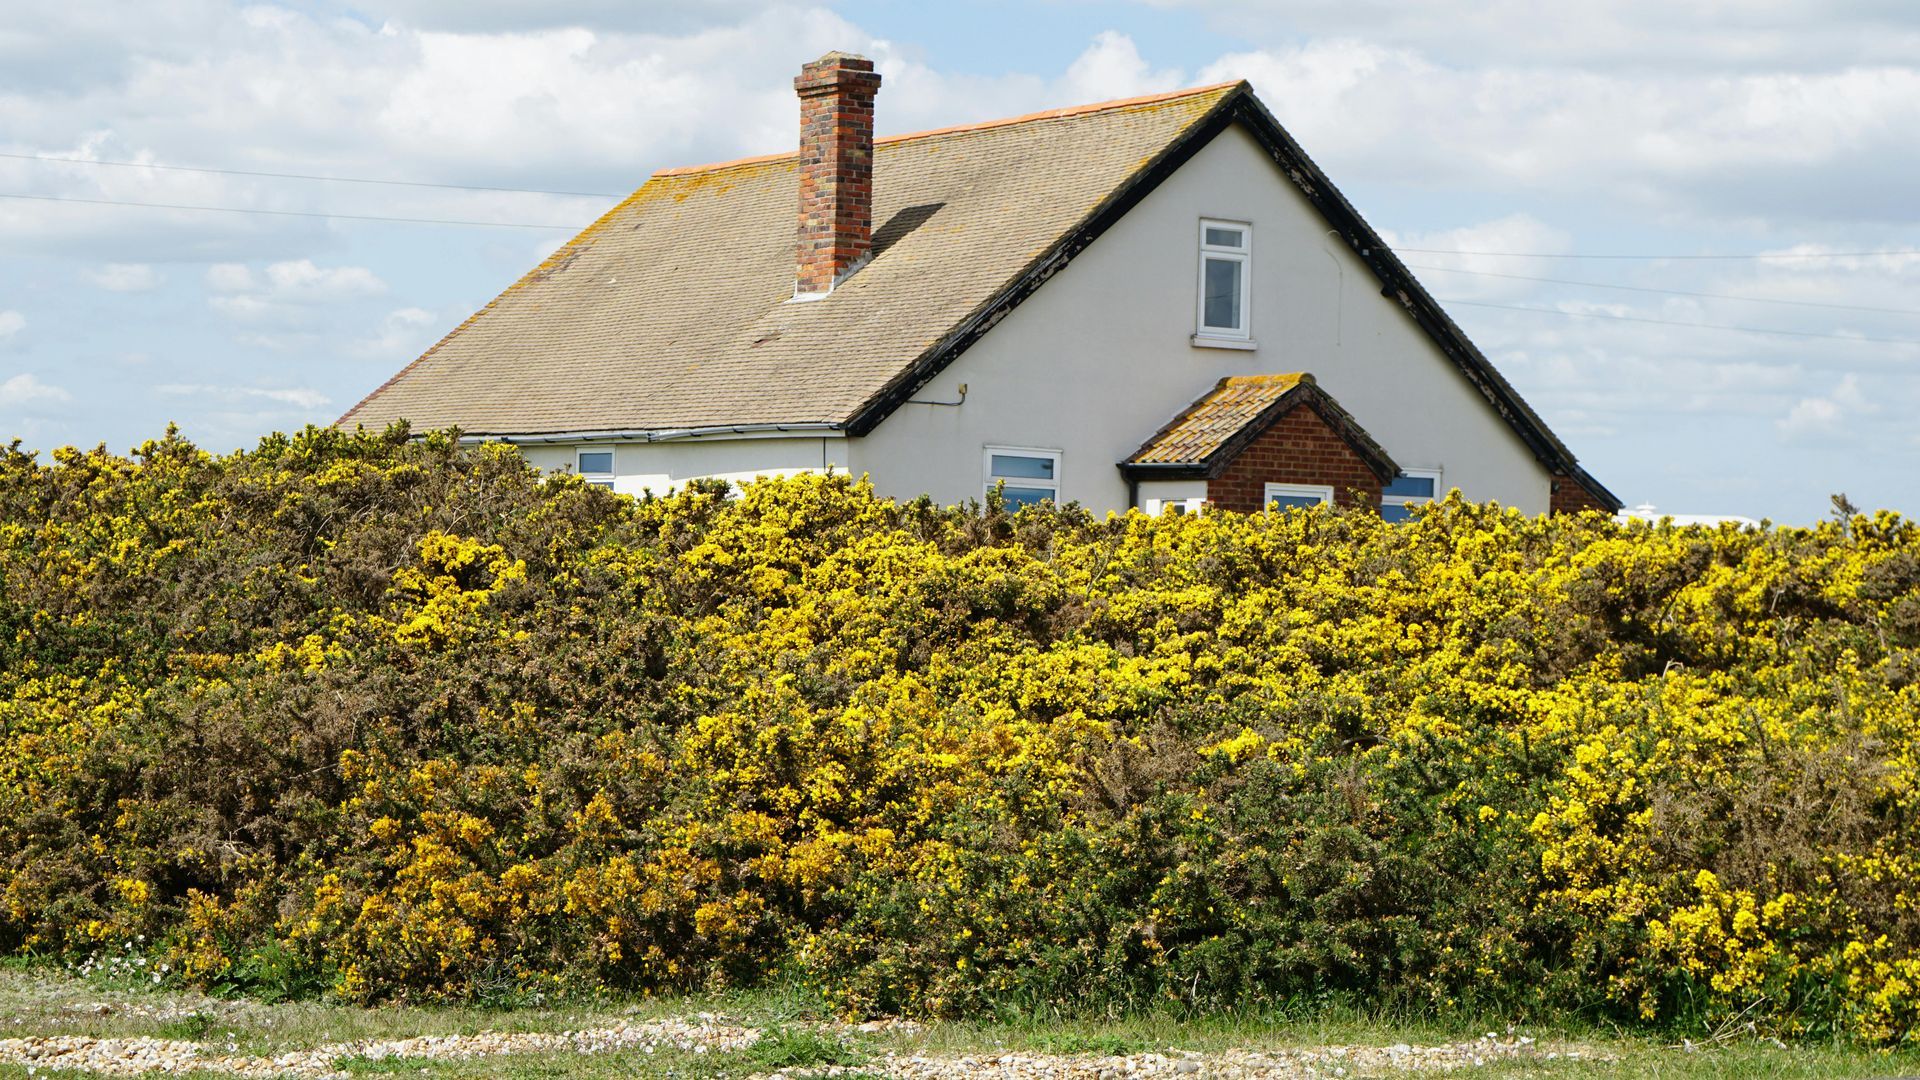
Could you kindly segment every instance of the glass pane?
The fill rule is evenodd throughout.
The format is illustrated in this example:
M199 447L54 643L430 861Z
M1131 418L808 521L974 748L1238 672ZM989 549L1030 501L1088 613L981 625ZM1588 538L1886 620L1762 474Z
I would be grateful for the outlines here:
M1383 504L1380 511L1382 519L1390 523L1401 523L1411 520L1413 515L1411 508L1403 504Z
M1296 507L1307 507L1319 505L1324 501L1318 496L1312 495L1289 495L1284 494L1272 496L1268 500L1269 505L1276 505L1283 510Z
M584 474L608 474L613 472L613 453L609 451L596 451L592 452L581 452L578 456L578 467L580 472Z
M1243 230L1209 226L1204 229L1204 241L1206 245L1239 248L1243 245Z
M1207 328L1238 330L1242 327L1240 304L1240 286L1241 262L1232 259L1209 258L1205 261L1203 323Z
M1048 457L1002 454L991 455L991 471L993 476L1000 477L1055 480L1055 459Z
M1005 486L1002 490L1004 502L1009 509L1039 504L1042 500L1054 499L1055 489Z
M1402 496L1426 499L1432 499L1435 494L1435 479L1430 476L1410 476L1405 474L1396 477L1383 488L1383 494L1390 496Z

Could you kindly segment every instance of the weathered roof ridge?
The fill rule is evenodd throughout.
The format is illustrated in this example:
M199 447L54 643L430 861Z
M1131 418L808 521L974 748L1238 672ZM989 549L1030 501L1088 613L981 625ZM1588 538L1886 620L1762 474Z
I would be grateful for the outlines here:
M932 137L995 129L1024 123L1067 118L1116 109L1138 107L1217 92L1245 84L1243 79L1153 94L1046 110L1010 117L945 126L914 132L878 137L873 141L876 146L895 144ZM796 158L797 150L751 156L717 162L655 170L653 177L675 177L699 174Z

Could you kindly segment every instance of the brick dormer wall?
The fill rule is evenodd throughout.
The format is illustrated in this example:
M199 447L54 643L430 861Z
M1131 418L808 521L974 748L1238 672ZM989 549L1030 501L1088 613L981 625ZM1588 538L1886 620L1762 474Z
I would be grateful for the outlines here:
M1576 514L1588 510L1611 514L1613 509L1573 477L1565 475L1556 475L1551 479L1550 512L1554 514Z
M1378 510L1383 484L1366 462L1312 407L1300 405L1293 408L1247 445L1221 474L1207 481L1208 500L1219 508L1249 513L1263 509L1264 484L1270 483L1332 485L1337 505L1356 506L1355 491L1364 504Z

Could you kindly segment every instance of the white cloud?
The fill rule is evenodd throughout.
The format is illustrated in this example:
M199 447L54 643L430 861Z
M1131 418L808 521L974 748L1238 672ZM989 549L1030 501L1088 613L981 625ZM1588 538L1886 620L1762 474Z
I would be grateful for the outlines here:
M521 0L389 0L379 8L382 14L405 24L434 30L494 31L560 27L622 28L660 33L677 33L734 22L777 5L776 0L705 0L694 5L681 0L548 0L529 4Z
M72 395L63 388L45 383L30 373L22 373L0 382L0 406L20 405L35 402L66 402L72 400Z
M257 274L245 264L221 263L208 267L209 306L235 320L253 322L272 320L290 323L303 321L311 315L302 308L353 301L383 294L388 286L368 268L353 266L324 268L307 259L273 262Z
M1314 39L1303 44L1232 54L1204 68L1194 82L1247 77L1283 123L1337 175L1396 175L1427 186L1505 187L1585 196L1665 214L1681 212L1724 219L1883 221L1910 215L1899 194L1875 179L1920 168L1920 149L1909 135L1920 123L1920 69L1908 67L1849 68L1811 73L1767 72L1728 75L1676 67L1655 73L1514 65L1446 66L1417 51L1354 39Z
M222 263L211 265L206 273L209 288L224 293L258 293L274 301L293 302L320 302L375 295L386 292L387 284L369 269L356 266L321 268L309 258L271 263L258 277L246 264Z
M27 324L25 317L16 311L4 310L0 312L0 343L17 335Z
M155 387L155 392L170 396L207 398L230 404L267 403L286 406L303 411L312 411L330 404L330 398L319 391L307 388L272 389L201 384L165 384Z
M1878 406L1863 393L1856 375L1849 373L1826 396L1801 398L1776 425L1779 431L1789 438L1833 436L1841 433L1845 424L1862 416L1879 412Z
M1274 45L1302 37L1363 36L1393 46L1417 49L1457 65L1494 63L1614 69L1645 75L1681 63L1691 68L1723 71L1754 69L1827 70L1850 64L1907 61L1920 52L1920 14L1911 5L1877 0L1750 0L1681 4L1660 0L1627 0L1562 4L1545 11L1533 0L1473 0L1469 2L1382 0L1145 0L1150 6L1191 9L1224 32Z
M266 278L271 291L276 297L293 298L311 302L380 294L386 291L386 284L371 271L362 267L320 268L309 259L273 263L266 268Z
M239 263L217 263L209 266L206 275L208 287L220 292L239 292L253 290L256 286L251 269L247 265Z
M1383 237L1436 295L1474 299L1509 298L1526 293L1534 287L1527 282L1506 276L1515 273L1514 260L1476 253L1518 251L1556 253L1572 250L1572 236L1525 213L1515 213L1493 220L1445 230L1399 234L1389 229L1380 230Z
M394 310L385 316L377 333L354 342L350 350L359 355L391 359L411 357L418 354L429 343L437 317L432 312L416 307Z
M1092 44L1070 64L1061 83L1062 89L1076 100L1089 102L1171 90L1181 87L1184 77L1178 69L1154 70L1139 52L1133 40L1126 35L1110 30L1098 34Z
M163 279L152 265L141 263L108 263L88 274L88 280L99 288L115 292L134 292L150 290L157 287Z

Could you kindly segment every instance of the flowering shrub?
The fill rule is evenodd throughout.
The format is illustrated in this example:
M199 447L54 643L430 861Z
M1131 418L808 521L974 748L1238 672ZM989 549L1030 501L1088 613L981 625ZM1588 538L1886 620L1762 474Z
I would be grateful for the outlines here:
M353 999L612 989L641 992L800 980L847 1013L1224 1006L1333 992L1443 1010L1593 1010L1656 1026L1746 1015L1782 1033L1912 1039L1920 1008L1920 529L1891 513L1803 529L1675 529L1444 502L1402 526L1331 507L1269 516L1122 517L888 503L845 477L805 477L633 502L565 477L541 479L509 449L313 429L216 458L171 435L122 458L99 451L0 458L0 946L79 961L138 939L169 978L280 993L316 987Z

